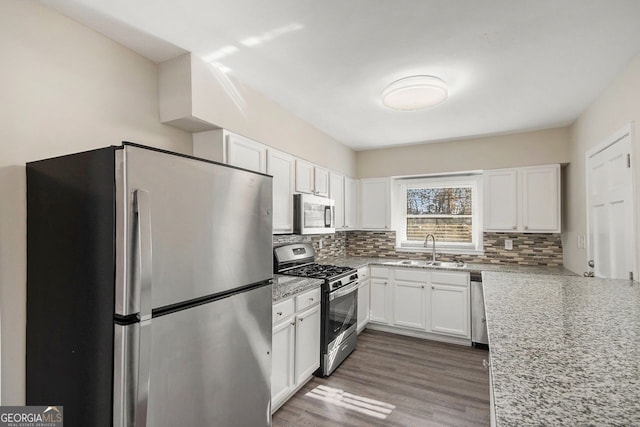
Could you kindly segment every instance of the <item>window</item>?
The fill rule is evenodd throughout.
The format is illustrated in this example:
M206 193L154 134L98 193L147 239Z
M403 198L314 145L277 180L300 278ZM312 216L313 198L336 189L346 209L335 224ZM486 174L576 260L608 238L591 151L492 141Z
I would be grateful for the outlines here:
M398 198L397 202L398 222L395 226L398 231L398 242L400 247L410 249L424 248L425 237L429 234L434 234L439 251L462 252L478 251L482 249L481 220L479 198L479 176L474 175L431 178L421 178L401 179L397 180Z

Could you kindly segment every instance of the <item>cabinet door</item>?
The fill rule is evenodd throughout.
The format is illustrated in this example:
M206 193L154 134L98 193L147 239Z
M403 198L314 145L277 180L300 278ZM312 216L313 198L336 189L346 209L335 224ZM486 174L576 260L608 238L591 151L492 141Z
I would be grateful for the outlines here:
M393 285L393 297L394 306L393 308L394 318L393 325L398 326L407 327L425 330L426 326L425 309L425 283L410 282L394 280Z
M357 181L353 179L349 178L345 178L344 189L344 215L345 219L344 224L344 228L349 229L355 229L357 225Z
M301 193L314 193L314 168L312 164L303 160L297 159L295 161L295 191Z
M430 302L430 331L444 334L466 338L470 338L470 311L469 288L469 273L443 272L433 272L431 277Z
M293 232L293 203L294 183L295 165L294 158L289 155L275 150L269 149L267 154L267 173L273 176L273 234L289 233Z
M357 329L359 333L365 327L369 320L370 300L370 280L362 280L358 290L357 322Z
M560 232L560 169L559 165L546 166L531 168L522 168L521 175L523 202L523 231L528 232Z
M484 230L501 231L512 231L517 229L517 170L513 169L507 170L500 170L485 172L483 176L484 184Z
M324 197L329 197L329 170L316 166L314 168L314 194Z
M334 216L335 214L335 228L340 229L344 228L345 211L344 208L345 204L344 191L344 177L341 175L330 173L329 197L335 201Z
M227 163L231 165L258 172L266 173L266 146L246 138L230 133L227 137Z
M370 284L371 285L370 292L370 321L380 323L387 324L389 323L388 312L388 294L389 284L388 279L380 279L372 278Z
M271 391L272 407L277 407L288 395L294 389L294 357L295 321L293 317L288 320L273 328L272 343L272 362L271 385Z
M363 229L389 229L389 180L385 178L377 179L364 179L360 180L360 224Z
M295 384L299 385L309 377L320 367L320 306L319 304L296 316L296 322L295 363Z

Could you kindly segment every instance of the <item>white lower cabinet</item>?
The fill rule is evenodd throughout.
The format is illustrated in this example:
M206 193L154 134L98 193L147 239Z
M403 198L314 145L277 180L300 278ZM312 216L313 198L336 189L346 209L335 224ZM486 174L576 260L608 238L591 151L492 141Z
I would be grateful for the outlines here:
M271 390L272 406L284 401L294 388L295 383L294 376L295 326L295 322L292 320L284 322L273 328L272 341L272 361Z
M276 410L310 379L312 375L320 366L320 324L321 320L320 303L321 289L317 288L279 302L273 306L271 397L272 413Z
M423 330L426 328L425 310L425 284L396 280L393 283L394 318L393 322L394 326L408 327Z
M431 331L434 332L466 338L470 338L470 310L469 287L469 277L468 273L445 272L433 272L431 276L430 321Z
M370 285L369 266L365 267L358 268L358 278L359 282L358 293L357 320L357 333L361 332L365 327L369 321L370 311L370 291L371 283Z
M469 272L452 272L427 269L383 268L371 266L371 296L370 321L373 328L378 324L382 330L401 333L405 331L409 334L415 333L426 338L450 340L454 342L465 343L470 337L470 327Z
M295 348L295 383L300 384L311 376L318 368L320 364L320 305L317 304L308 310L296 315Z

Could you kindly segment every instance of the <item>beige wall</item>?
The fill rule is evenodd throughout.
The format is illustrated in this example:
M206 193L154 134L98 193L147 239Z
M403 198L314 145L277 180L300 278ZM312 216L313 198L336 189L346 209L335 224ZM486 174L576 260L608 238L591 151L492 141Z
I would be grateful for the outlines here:
M160 108L162 120L193 131L211 129L215 127L223 128L349 176L355 176L355 151L347 147L313 126L252 89L241 84L231 76L221 73L195 55L186 54L160 64Z
M357 152L356 161L357 177L363 178L477 170L559 163L569 162L569 128L558 128L531 132L433 143Z
M118 145L123 139L191 154L191 134L160 124L157 94L157 70L155 64L97 33L35 3L22 0L3 0L0 4L0 49L3 59L0 69L0 182L0 247L1 401L2 405L23 404L24 398L26 243L25 180L24 163L30 161L110 145Z
M565 222L563 229L563 244L565 251L565 266L573 271L581 273L587 270L587 254L585 249L577 249L577 237L586 233L585 153L591 148L599 144L630 122L640 122L640 56L638 54L587 110L583 112L570 129L570 146L571 162L566 171L564 214ZM640 141L637 128L633 145L635 149L636 191L640 189L640 174L637 167L640 163ZM640 195L636 194L636 200L640 202ZM636 202L636 210L640 211ZM636 252L640 254L637 247Z

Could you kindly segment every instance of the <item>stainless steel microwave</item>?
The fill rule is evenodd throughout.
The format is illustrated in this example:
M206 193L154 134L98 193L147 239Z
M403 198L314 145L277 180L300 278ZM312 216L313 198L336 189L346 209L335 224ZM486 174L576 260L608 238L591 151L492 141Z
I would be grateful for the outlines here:
M294 233L299 234L320 234L335 233L335 225L334 214L335 204L334 200L309 194L294 194Z

